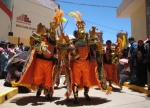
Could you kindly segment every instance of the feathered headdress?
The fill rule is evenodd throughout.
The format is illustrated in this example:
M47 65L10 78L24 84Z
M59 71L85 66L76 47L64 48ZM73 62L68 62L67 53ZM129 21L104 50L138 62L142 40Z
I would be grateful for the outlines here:
M69 16L73 16L74 17L76 22L79 21L81 21L82 15L79 11L74 11L76 12L71 12L67 15Z
M78 29L83 30L85 26L86 25L84 21L81 20L82 16L82 14L78 11L74 11L76 12L71 12L67 15L69 16L73 16L74 17L76 22L76 27L77 25Z
M58 27L60 24L60 23L68 21L67 20L67 19L63 17L64 13L61 9L57 9L55 15L53 16L53 20L57 25Z

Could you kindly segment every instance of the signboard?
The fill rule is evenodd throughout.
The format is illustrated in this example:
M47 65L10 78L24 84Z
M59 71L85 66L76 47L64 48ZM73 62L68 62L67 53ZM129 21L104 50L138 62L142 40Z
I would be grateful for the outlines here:
M22 15L17 16L16 21L17 22L19 23L16 23L16 27L18 27L26 29L32 30L32 32L36 31L36 28L34 28L27 25L29 25L31 25L31 21L29 17L25 14L20 14ZM22 25L25 24L26 24L26 25ZM22 24L21 24L21 23L22 23Z
M147 36L150 36L150 0L145 0L146 2L146 26L147 32Z

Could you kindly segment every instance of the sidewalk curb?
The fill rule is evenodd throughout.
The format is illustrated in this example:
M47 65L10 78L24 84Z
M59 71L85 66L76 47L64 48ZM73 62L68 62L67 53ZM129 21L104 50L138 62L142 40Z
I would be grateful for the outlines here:
M10 88L12 89L5 91L7 92L0 93L0 104L1 104L5 101L11 98L17 94L18 94L18 88Z
M134 85L129 85L129 82L124 82L123 85L131 89L144 93L148 95L150 95L150 90L148 90L148 87L141 87Z

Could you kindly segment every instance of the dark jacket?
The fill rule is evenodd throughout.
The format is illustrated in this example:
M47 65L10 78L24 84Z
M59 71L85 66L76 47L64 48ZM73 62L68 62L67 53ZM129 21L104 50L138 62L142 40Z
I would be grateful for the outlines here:
M144 47L144 45L142 46L138 46L136 54L136 62L139 63L143 63L143 62L146 58L146 51Z
M146 42L145 46L146 54L146 58L147 62L150 62L150 40Z

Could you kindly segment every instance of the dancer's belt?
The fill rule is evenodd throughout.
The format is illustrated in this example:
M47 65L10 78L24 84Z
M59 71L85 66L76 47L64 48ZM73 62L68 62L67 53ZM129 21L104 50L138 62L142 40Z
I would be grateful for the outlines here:
M36 57L37 58L44 60L50 61L53 60L53 57L49 58L46 58L42 55L44 54L37 54Z

